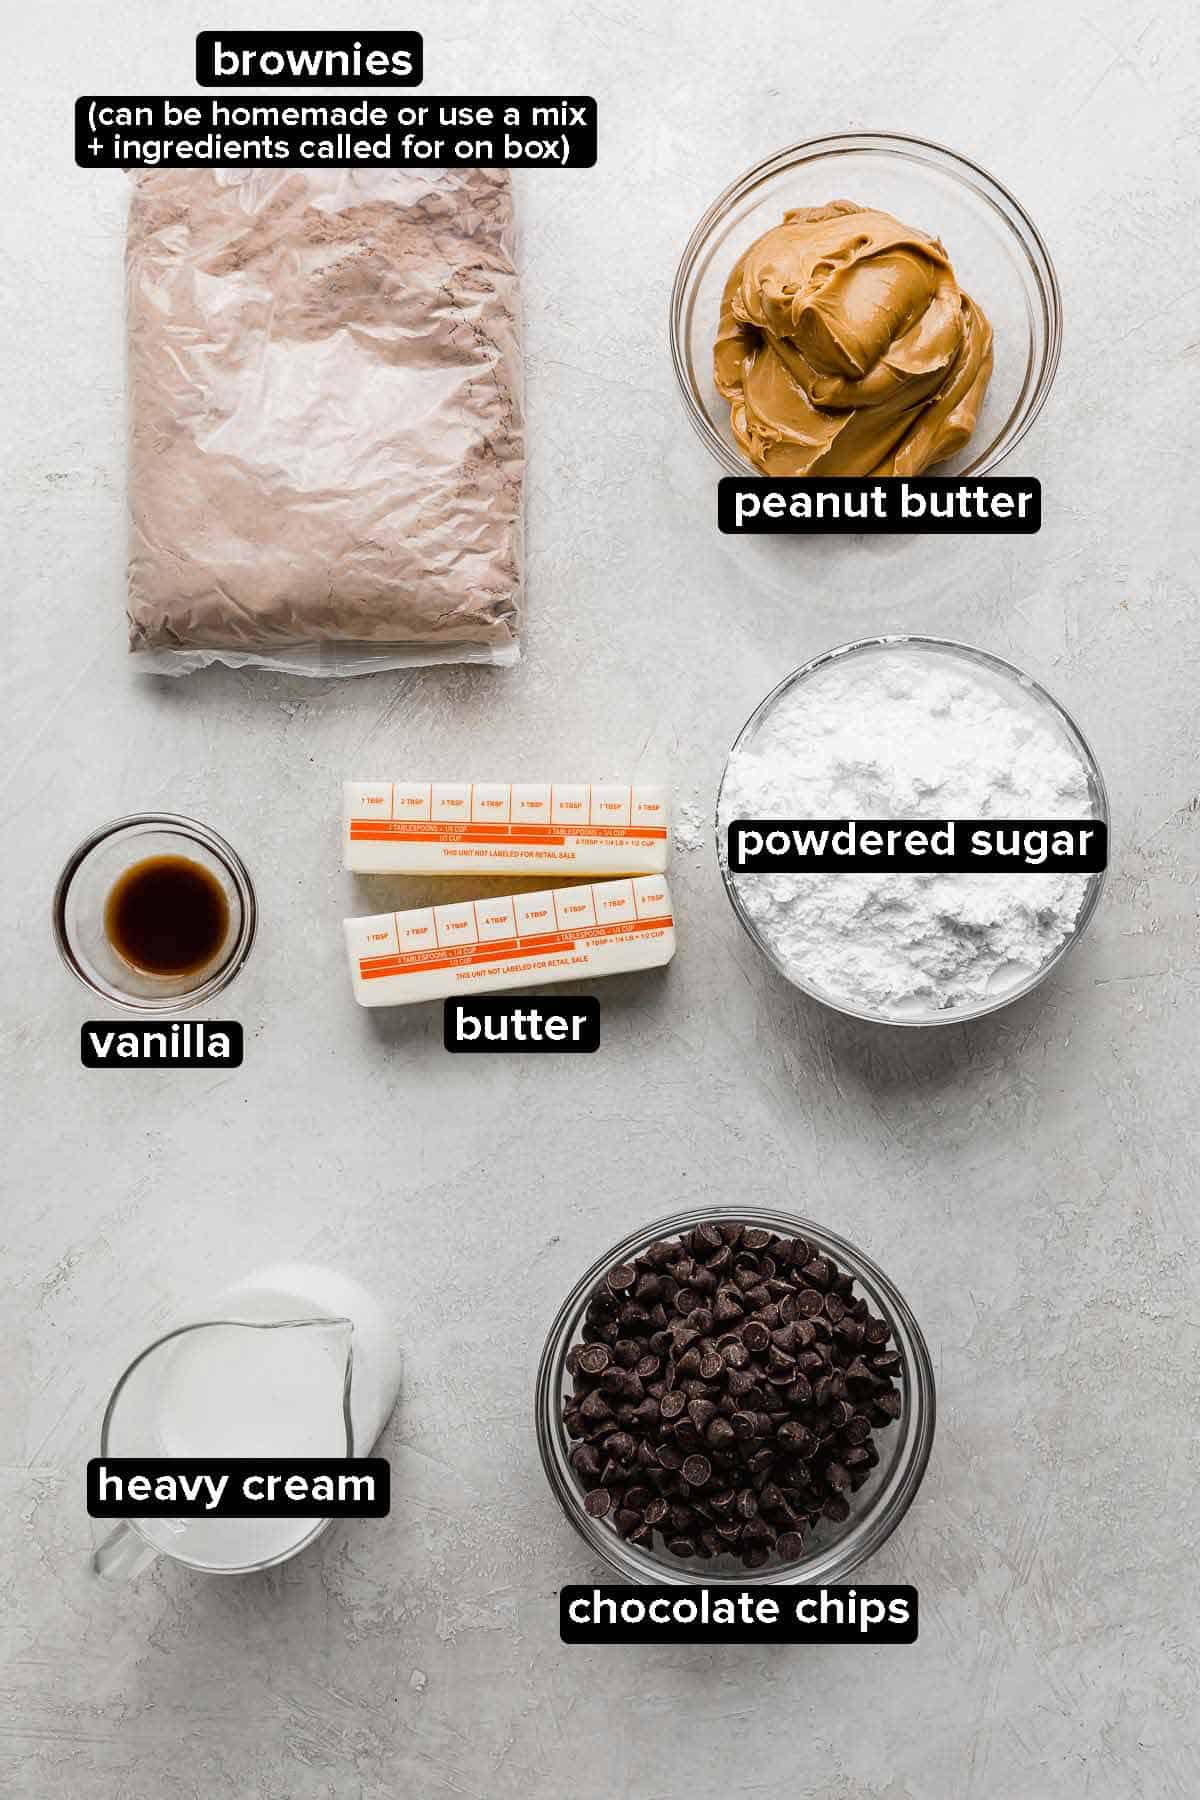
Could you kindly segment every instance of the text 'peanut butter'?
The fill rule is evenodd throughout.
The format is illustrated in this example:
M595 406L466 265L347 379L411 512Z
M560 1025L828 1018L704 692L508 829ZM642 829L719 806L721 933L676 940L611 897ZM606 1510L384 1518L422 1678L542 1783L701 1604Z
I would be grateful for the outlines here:
M974 430L992 368L992 328L976 303L960 290L942 243L884 213L840 200L818 208L797 208L755 241L733 269L724 292L714 359L715 384L730 404L732 430L743 452L762 473L773 476L842 475L912 476L960 451Z

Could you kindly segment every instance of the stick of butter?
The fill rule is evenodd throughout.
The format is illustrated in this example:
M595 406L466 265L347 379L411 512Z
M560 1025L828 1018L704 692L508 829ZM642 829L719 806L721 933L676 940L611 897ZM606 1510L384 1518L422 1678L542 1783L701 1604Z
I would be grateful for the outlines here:
M469 872L606 876L664 872L667 865L669 817L668 791L661 785L645 784L354 782L343 787L343 851L345 868L358 873L443 874Z
M486 993L565 980L579 980L665 965L675 954L675 934L669 890L663 877L649 876L344 920L344 928L356 1001L367 1007L399 1005L470 993Z

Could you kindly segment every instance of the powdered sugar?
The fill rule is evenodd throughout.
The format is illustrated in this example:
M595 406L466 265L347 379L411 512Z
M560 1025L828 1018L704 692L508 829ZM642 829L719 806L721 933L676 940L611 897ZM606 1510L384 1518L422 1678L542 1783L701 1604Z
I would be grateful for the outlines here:
M1062 723L1018 678L990 670L948 648L908 644L868 648L835 660L786 690L732 753L721 795L721 838L732 818L875 819L908 818L1088 818L1094 813L1086 766ZM741 907L790 977L853 1009L905 1018L977 1005L1018 987L1053 956L1073 930L1090 877L1052 873L906 874L876 873L761 874L733 877Z
M704 820L698 805L692 801L680 801L676 807L673 821L672 840L674 849L677 853L694 854L703 846L707 835Z

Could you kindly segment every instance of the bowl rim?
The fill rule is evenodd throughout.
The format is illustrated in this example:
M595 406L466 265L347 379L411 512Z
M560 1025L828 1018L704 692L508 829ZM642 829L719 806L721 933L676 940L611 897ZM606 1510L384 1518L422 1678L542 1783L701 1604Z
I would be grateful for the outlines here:
M838 154L881 152L942 167L974 191L1005 224L1021 244L1040 299L1045 346L1028 395L1029 374L1013 408L993 439L993 444L953 476L955 480L987 474L999 467L1024 439L1045 405L1057 372L1062 346L1063 300L1057 273L1044 237L1024 206L1005 184L972 159L932 139L887 131L854 131L801 140L767 156L730 182L706 209L689 236L678 265L670 296L669 331L673 366L687 416L698 436L727 472L744 477L757 472L716 430L688 368L682 325L694 265L715 224L737 199L770 177L795 165Z
M909 1511L927 1471L936 1430L937 1402L933 1363L921 1328L907 1301L877 1263L841 1234L800 1214L765 1205L732 1202L724 1205L706 1204L661 1217L629 1233L592 1263L567 1294L547 1332L537 1371L534 1407L538 1450L545 1476L567 1519L586 1545L623 1579L646 1585L726 1585L743 1583L790 1586L839 1581L880 1549ZM704 1222L726 1220L761 1225L782 1235L804 1236L832 1255L844 1273L852 1274L886 1315L904 1355L905 1418L911 1421L905 1458L858 1519L833 1544L817 1545L797 1562L751 1571L714 1570L687 1565L628 1544L604 1521L593 1521L583 1510L581 1489L571 1475L560 1413L566 1359L591 1292L604 1272L645 1244L661 1237L680 1236Z
M784 693L833 661L872 650L915 647L964 656L1017 683L1056 716L1082 756L1096 804L1096 819L1109 830L1111 818L1107 787L1092 746L1068 710L1035 678L998 655L959 640L925 634L905 633L865 637L834 647L790 671L759 702L736 735L726 758L716 796L714 830L718 862L725 890L739 922L756 948L792 987L841 1015L874 1024L913 1029L964 1023L988 1015L1026 996L1041 984L1079 942L1093 918L1108 878L1111 857L1103 870L1092 874L1072 930L1056 950L1030 977L1004 993L968 1006L947 1009L924 1016L897 1016L850 1005L797 978L766 943L746 913L729 870L721 830L721 803L730 764L739 746Z
M140 812L123 815L93 830L71 852L57 880L52 901L52 926L55 946L64 965L85 988L107 1002L135 1013L164 1014L192 1009L225 989L242 969L255 943L258 920L256 895L251 876L242 858L221 835L201 822L184 815L165 812ZM66 907L73 882L90 855L109 839L134 828L157 829L189 840L208 850L224 867L237 893L241 914L240 924L226 960L198 986L171 994L138 996L121 991L106 982L96 980L76 955L67 925Z

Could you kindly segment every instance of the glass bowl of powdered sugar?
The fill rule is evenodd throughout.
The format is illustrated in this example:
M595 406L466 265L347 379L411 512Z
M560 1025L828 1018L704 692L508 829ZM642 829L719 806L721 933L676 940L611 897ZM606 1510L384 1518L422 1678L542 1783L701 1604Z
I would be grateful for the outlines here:
M741 924L765 956L796 987L840 1012L870 1021L912 1026L964 1021L1009 1004L1046 978L1082 935L1098 904L1105 873L1038 866L1028 831L997 831L997 842L1015 847L997 866L896 868L861 857L852 870L835 856L813 863L814 838L805 839L805 871L731 872L728 829L734 821L786 821L812 827L851 821L1014 821L1052 837L1054 821L1108 825L1108 801L1102 776L1086 740L1066 711L1028 675L986 652L946 640L907 636L864 640L836 648L789 674L757 707L730 750L717 801L718 854L727 892ZM956 822L955 845L971 840Z

